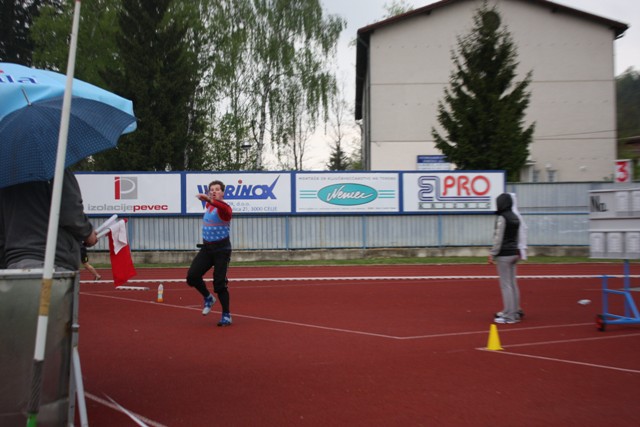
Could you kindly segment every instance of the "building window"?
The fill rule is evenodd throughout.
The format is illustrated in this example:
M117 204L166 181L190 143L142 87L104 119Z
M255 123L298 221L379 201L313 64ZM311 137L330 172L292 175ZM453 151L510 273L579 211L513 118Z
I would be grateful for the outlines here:
M540 171L537 169L532 169L532 173L531 180L533 183L536 183L540 181Z
M558 171L550 169L547 171L548 177L547 181L550 182L556 182L557 178L556 173Z

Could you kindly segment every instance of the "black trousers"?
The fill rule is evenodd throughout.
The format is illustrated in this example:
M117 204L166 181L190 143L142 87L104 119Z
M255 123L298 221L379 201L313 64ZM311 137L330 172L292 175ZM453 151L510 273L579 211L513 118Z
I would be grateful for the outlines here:
M227 275L232 249L228 240L225 242L206 244L201 245L200 250L193 260L187 274L187 284L197 289L203 297L207 297L209 293L203 278L206 273L213 267L213 287L214 291L217 295L224 312L229 312L229 295L227 285L228 282Z

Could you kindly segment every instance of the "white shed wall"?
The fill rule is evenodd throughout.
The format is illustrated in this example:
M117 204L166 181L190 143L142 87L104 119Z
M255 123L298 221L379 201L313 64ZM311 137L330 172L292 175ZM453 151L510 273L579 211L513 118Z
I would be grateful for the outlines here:
M596 181L612 175L616 153L615 138L615 88L613 50L613 31L605 26L575 16L552 12L547 8L521 1L509 0L495 0L495 4L517 47L520 77L532 70L533 81L529 88L532 94L524 126L536 122L534 141L530 147L532 164L531 170L523 172L523 181L533 180L533 168L538 170L538 181L548 181L551 170L556 181ZM481 1L465 1L434 9L430 15L423 15L376 29L370 37L370 157L372 170L415 169L417 155L442 154L435 148L431 135L431 128L440 129L436 119L437 104L442 98L453 67L450 54L457 51L457 37L467 35L473 26L473 17Z

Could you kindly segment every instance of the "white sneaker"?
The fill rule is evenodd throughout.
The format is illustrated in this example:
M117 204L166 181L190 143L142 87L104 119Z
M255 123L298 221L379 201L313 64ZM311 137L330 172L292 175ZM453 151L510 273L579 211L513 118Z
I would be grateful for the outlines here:
M513 324L521 322L519 321L521 320L506 319L508 318L501 317L497 317L493 319L496 324Z
M503 317L504 317L504 314L501 310L500 312L496 312L494 315L494 318ZM517 311L517 313L521 320L524 316L524 312L521 309Z
M205 298L204 302L204 306L202 312L202 316L206 315L210 313L213 305L216 301L216 298L212 295L214 294L210 294L209 296Z

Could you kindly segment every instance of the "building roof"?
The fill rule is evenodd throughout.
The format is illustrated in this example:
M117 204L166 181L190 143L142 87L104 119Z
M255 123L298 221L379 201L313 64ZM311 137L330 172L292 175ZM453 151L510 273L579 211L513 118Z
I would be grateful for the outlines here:
M410 11L358 29L357 34L356 61L356 82L355 105L355 120L362 119L362 95L368 67L369 45L370 37L377 29L389 26L420 15L429 15L433 10L465 0L442 0L423 7L417 8ZM563 13L571 15L598 23L608 27L614 32L616 39L622 37L624 33L628 28L627 24L612 20L576 9L545 0L517 0L540 6L549 8L553 13Z

